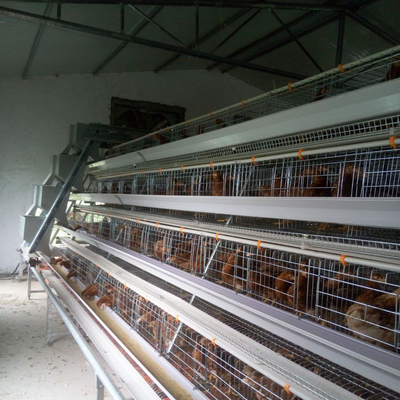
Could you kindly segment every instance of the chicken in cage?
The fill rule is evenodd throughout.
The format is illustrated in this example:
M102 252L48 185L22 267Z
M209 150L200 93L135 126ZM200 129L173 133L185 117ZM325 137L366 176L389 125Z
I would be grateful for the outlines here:
M69 250L63 256L64 260L70 260L72 268L78 271L82 269L87 270L84 276L91 277L85 283L90 282L81 294L83 298L96 300L96 307L103 308L111 307L119 316L173 365L179 371L210 399L269 399L293 400L301 398L292 394L289 389L281 386L227 351L214 343L195 330L180 322L177 317L167 313L89 261L80 257ZM324 361L303 350L256 327L252 328L250 323L229 316L227 312L203 301L197 300L192 305L205 310L209 314L251 337L261 342L281 356L306 368L326 379L331 379L339 384L337 368L329 365ZM342 384L347 386L348 390L366 399L374 399L375 392L381 394L381 390L385 391L386 398L391 400L396 398L392 393L367 383L364 379L357 383L357 377L350 374L351 378L343 371ZM379 281L383 285L380 290L398 277L392 273L378 275L376 270L355 268L349 275L354 277L355 272L369 282ZM341 287L330 282L354 282L354 279L346 279L342 271L333 275L336 270L330 265L326 267L334 277L330 280L324 280L323 286L330 293ZM311 261L298 260L298 270L309 273ZM259 251L258 258L271 258L276 253ZM371 286L364 282L363 294ZM348 383L343 376L347 376Z
M110 190L102 193L126 193L124 188L128 186L134 188L130 193L156 195L219 196L295 197L397 197L400 184L400 160L398 152L393 149L375 148L376 149L359 150L311 156L306 159L290 158L278 160L257 162L257 165L248 164L215 166L210 169L205 167L182 170L162 171L155 173L147 173L143 176L135 175L129 178L117 178L113 181L99 182L98 187L110 186Z
M393 351L399 351L400 347L398 335L400 280L398 274L385 271L377 271L370 268L352 264L344 266L340 263L320 258L303 256L282 251L209 238L193 234L185 234L152 226L140 226L136 223L129 228L126 222L122 223L110 221L111 226L116 226L120 236L114 234L114 240L118 243L189 273L198 274L206 279L285 311L305 317L332 329L352 335L359 339Z

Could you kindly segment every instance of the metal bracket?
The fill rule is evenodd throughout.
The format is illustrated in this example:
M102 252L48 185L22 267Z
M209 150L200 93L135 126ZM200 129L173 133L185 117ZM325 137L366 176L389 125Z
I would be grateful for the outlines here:
M54 306L53 303L49 297L47 297L47 308L46 331L46 345L50 345L57 340L65 337L70 335L70 333L66 327L63 331L58 331L54 329L55 321L59 315Z

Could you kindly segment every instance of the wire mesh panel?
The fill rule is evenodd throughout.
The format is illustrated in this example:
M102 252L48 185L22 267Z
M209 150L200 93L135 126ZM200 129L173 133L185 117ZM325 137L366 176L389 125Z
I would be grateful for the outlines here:
M377 399L394 400L398 398L399 394L358 375L355 371L351 371L343 367L339 367L326 359L307 350L299 346L295 343L291 343L255 325L244 319L238 317L202 299L196 298L192 305L208 314L213 316L235 330L265 346L269 349L329 381L334 383L359 396L363 399L375 400Z
M339 66L339 68L293 84L289 83L287 87L278 89L235 105L177 125L163 129L151 134L124 144L113 147L109 152L109 157L113 157L153 146L160 145L240 123L253 119L313 102L320 101L327 98L364 87L398 78L400 74L399 56L400 52L399 46L393 49L344 66Z
M97 266L66 248L63 256L69 258L72 271L77 270L78 276L83 276L79 270L85 270L87 287L81 294L88 299L96 297L98 308L112 307L115 312L158 351L198 389L203 391L210 399L298 399L283 388L250 367L221 347L214 346L212 342L196 331L182 323L175 317L168 314L112 277L105 273ZM365 399L372 400L379 398L385 400L398 400L398 394L360 376L354 372L338 366L313 353L283 339L206 301L193 297L190 301L193 306L203 311L232 328L297 364ZM110 261L119 264L130 272L180 297L184 295L181 290L110 255ZM376 272L364 270L358 271L359 277L370 277L369 282L379 279L383 283L383 277L376 278ZM310 263L302 262L304 272L309 270ZM273 258L272 254L260 254L260 258ZM396 278L385 274L386 283ZM333 274L336 270L331 265L327 267ZM102 253L100 249L92 247L92 250ZM332 287L328 286L325 292L331 292ZM347 281L341 277L337 281ZM97 292L91 292L94 286ZM328 282L336 282L334 278Z
M202 390L211 399L229 399L233 397L243 399L257 399L268 394L267 398L288 400L301 399L292 395L274 382L254 370L247 367L238 359L220 347L215 347L211 341L189 327L180 323L178 319L168 314L145 298L136 293L94 264L78 255L69 249L64 249L64 257L70 260L71 270L77 272L66 279L76 278L87 287L80 293L85 300L96 299L96 307L103 308L110 307L132 328L143 338L163 355L186 377L194 384L196 388Z
M250 164L235 164L215 166L211 163L209 168L178 169L171 171L160 171L156 173L146 173L117 178L113 180L99 181L97 188L101 188L102 193L106 193L104 188L110 187L108 194L119 189L122 194L128 185L133 188L129 193L138 194L163 195L212 196L307 197L400 197L400 151L388 147L382 148L375 148L332 153L325 153L307 157L303 159L293 157L259 162L255 165Z
M109 225L117 227L111 239L120 244L190 273L196 274L235 291L244 293L260 301L268 303L277 308L309 318L330 328L393 351L400 352L400 345L398 332L400 315L400 274L383 270L377 271L371 268L353 264L347 265L321 258L304 256L288 252L261 248L201 235L187 234L154 226L141 226L137 223L124 221L123 225L118 218L106 217L110 220Z
M206 391L209 397L213 399L229 399L233 398L244 399L279 399L290 400L299 399L281 386L244 363L239 359L220 347L213 345L212 341L206 338L183 323L168 355L170 362L185 376L192 381L196 388Z

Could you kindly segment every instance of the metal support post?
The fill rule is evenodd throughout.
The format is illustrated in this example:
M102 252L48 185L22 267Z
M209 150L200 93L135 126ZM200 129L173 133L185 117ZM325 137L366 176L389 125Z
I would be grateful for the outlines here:
M47 308L46 331L46 343L48 346L55 342L56 340L64 337L69 336L69 332L67 329L60 331L56 330L54 324L55 326L55 319L57 318L58 314L50 298L47 296Z
M52 207L48 213L44 221L36 235L29 249L29 253L34 253L37 249L41 241L50 227L52 223L59 208L64 201L67 195L68 195L75 180L84 165L85 165L87 158L92 150L95 142L93 141L88 141L81 153L74 168L71 171L60 192L57 197Z
M97 374L95 374L95 378L96 394L96 400L103 400L104 398L104 386L99 378Z
M337 66L342 63L343 47L344 42L345 22L346 14L347 13L343 12L340 14L338 30L337 45L336 58L335 62L335 66Z

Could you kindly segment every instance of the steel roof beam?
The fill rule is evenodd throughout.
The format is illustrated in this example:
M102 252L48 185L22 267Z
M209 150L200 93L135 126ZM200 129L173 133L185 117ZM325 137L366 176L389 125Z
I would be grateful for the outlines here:
M363 17L360 16L353 12L349 11L347 13L349 17L380 37L392 45L395 46L400 44L400 40L394 37L381 29Z
M236 13L225 21L224 21L219 25L204 35L200 37L198 43L199 45L213 37L227 27L244 15L250 11L250 9L244 9ZM161 65L155 69L155 73L159 72L175 61L180 58L180 53L170 58ZM197 44L195 40L188 48L191 49L195 48Z
M258 9L243 22L225 38L219 43L214 48L211 52L211 54L212 54L226 43L237 33L253 19L259 14L261 10L259 9Z
M229 57L234 57L251 49L258 46L267 41L275 36L281 34L286 30L282 27L281 27L263 37L256 40L249 44L248 44L229 54ZM285 25L289 28L296 26L296 25L309 20L309 19L316 14L313 12L309 12ZM208 69L214 68L219 65L219 63L215 63L211 65Z
M22 79L26 79L28 77L29 71L38 48L42 37L44 32L45 27L44 25L40 25L35 36L25 67L22 75ZM53 7L53 5L51 4L47 4L43 14L45 16L49 16Z
M288 72L255 64L245 63L225 57L218 56L203 52L193 50L142 38L133 37L116 32L88 26L72 22L58 20L53 18L45 17L35 14L29 13L0 6L0 15L40 24L44 24L48 26L66 29L71 31L80 32L122 41L126 41L149 47L171 52L177 53L208 60L215 61L229 65L233 65L270 74L291 78L297 80L302 80L306 76L295 73Z
M287 2L279 2L275 1L271 2L264 1L238 0L225 1L215 0L118 0L118 2L111 0L15 0L15 2L36 3L49 3L84 4L108 4L113 5L117 4L138 5L182 6L187 6L191 7L196 6L205 7L228 8L269 8L291 10L307 10L331 12L340 12L345 10L345 6L327 5L311 3Z
M283 21L277 14L274 10L270 9L270 11L280 24L286 31L289 35L296 43L298 46L310 60L314 65L320 72L324 72L320 66L311 55L298 39Z
M290 28L291 24L295 25L307 21L304 27L295 34L297 38L299 38L313 32L318 29L336 20L340 17L340 14L330 14L320 15L319 13L311 12L299 18L291 23L287 24ZM263 51L248 57L242 60L244 62L249 62L257 58L267 54L284 46L292 42L292 38L278 40L268 46ZM278 30L256 41L249 45L244 47L229 55L228 57L234 57L239 54L249 50L276 36L279 33ZM354 12L377 1L378 0L358 0L349 4L349 8ZM222 70L224 73L229 71L235 67L230 67ZM313 17L315 17L314 23L310 23L308 20Z
M140 15L150 23L157 27L160 30L172 39L186 49L186 45L182 42L175 36L162 26L156 22L151 18L148 16L143 12L136 7L132 5L128 6Z
M112 53L93 71L93 74L96 75L102 71L130 42L128 41L124 41L119 45L118 45ZM128 34L130 36L134 36L138 34L149 22L144 19L132 29ZM159 6L155 6L152 10L149 15L150 18L154 18L162 9L163 7Z

